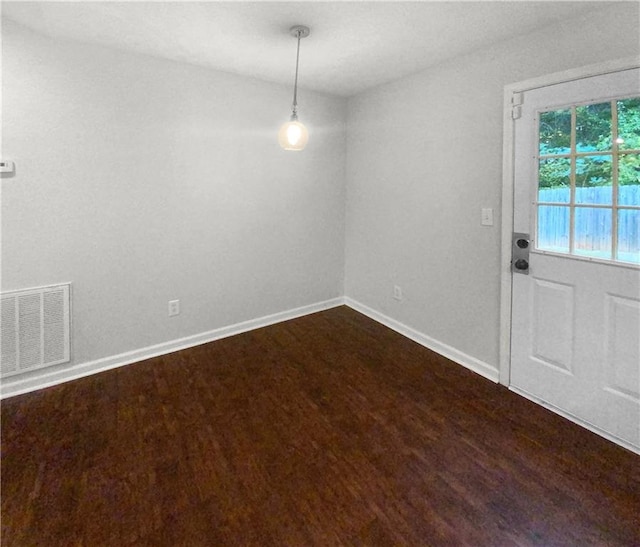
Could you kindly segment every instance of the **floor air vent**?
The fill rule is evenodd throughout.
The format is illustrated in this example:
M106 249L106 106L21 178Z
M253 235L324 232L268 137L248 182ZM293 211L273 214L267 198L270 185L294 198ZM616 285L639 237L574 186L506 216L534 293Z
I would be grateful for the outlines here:
M0 363L1 376L5 377L70 361L70 284L1 293L1 312L0 327L1 333L0 348L1 352Z

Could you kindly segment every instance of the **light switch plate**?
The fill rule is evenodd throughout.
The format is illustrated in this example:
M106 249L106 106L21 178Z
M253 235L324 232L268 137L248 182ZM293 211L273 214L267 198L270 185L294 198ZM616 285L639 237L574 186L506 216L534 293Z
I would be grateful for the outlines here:
M0 160L0 173L13 173L15 169L15 166L13 161L4 160Z
M491 208L483 208L482 210L481 223L482 225L489 226L493 226L493 209Z

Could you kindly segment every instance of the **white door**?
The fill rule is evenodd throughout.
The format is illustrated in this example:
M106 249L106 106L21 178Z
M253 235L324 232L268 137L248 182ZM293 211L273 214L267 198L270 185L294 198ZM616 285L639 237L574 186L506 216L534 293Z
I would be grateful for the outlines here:
M512 273L512 323L510 384L511 388L638 452L640 447L640 70L632 69L526 91L516 98L521 116L515 121L514 194L514 232L530 234L528 273Z

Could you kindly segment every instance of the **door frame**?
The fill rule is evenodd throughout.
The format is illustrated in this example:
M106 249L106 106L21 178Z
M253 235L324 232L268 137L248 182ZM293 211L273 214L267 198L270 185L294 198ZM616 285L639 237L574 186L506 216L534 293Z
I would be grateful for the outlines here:
M504 87L503 130L502 198L501 213L501 255L500 324L499 363L499 384L510 386L511 350L512 275L511 266L512 239L514 215L514 185L515 121L512 116L514 105L512 101L514 94L521 93L539 88L571 81L640 67L640 57L634 56L585 66L509 84ZM565 415L569 419L576 422L575 418Z

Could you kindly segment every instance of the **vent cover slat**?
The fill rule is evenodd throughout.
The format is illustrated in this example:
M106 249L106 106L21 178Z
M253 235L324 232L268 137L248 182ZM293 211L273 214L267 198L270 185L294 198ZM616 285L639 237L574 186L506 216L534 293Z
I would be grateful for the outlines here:
M41 294L30 294L18 297L18 330L19 346L20 368L24 369L36 367L41 364L41 330L42 326L41 299Z
M12 298L2 298L1 315L1 337L0 341L1 349L1 374L13 372L17 369L17 327L16 314L17 310L16 299Z
M3 377L70 361L70 285L66 284L5 293L1 294L1 373Z
M50 362L59 361L65 357L65 335L64 292L60 290L58 291L50 291L43 294L43 328L44 337L43 344L43 358L44 362Z

